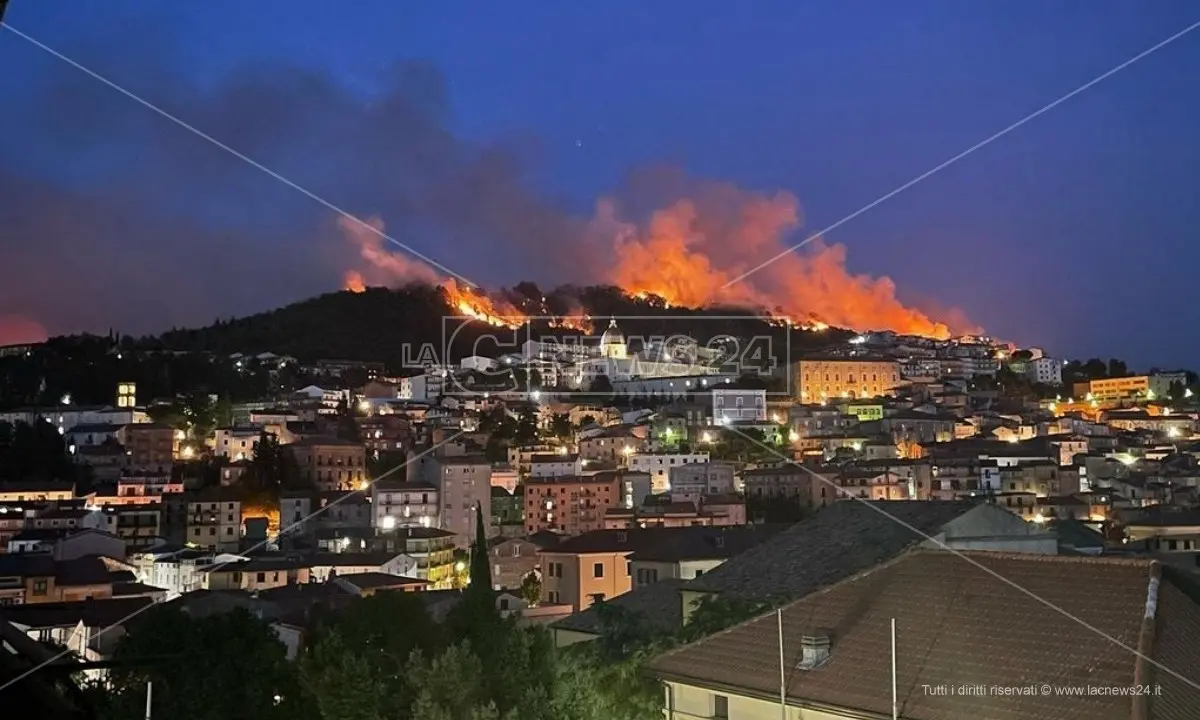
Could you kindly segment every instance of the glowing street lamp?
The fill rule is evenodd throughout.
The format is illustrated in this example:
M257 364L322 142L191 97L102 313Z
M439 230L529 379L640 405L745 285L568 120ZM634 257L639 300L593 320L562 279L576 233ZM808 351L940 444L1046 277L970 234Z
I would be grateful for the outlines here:
M383 518L381 522L381 526L383 530L388 531L393 530L396 526L396 517L388 515Z

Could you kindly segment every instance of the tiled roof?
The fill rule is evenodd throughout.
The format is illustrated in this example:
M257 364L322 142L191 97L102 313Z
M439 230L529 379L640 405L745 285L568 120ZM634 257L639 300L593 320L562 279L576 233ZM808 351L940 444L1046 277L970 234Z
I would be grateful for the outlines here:
M936 535L943 526L974 508L976 504L970 502L926 501L891 501L875 503L854 500L834 503L772 538L690 582L686 589L704 592L724 592L757 598L798 597L886 561L925 538L905 525L928 535Z
M897 623L896 665L900 716L909 720L957 720L961 718L993 718L1011 720L1087 720L1136 717L1130 696L1064 695L933 694L922 687L965 685L1127 687L1134 683L1135 654L1129 649L1138 647L1153 569L1151 560L1005 554L976 552L960 555L932 550L917 550L783 607L782 613L788 704L851 711L856 716L887 717L891 710L890 621ZM656 658L650 668L658 676L691 685L778 702L779 692L779 651L777 617L774 612ZM1183 576L1167 568L1157 588L1155 639L1143 650L1151 660L1191 681L1155 666L1145 682L1162 687L1160 694L1149 698L1149 719L1176 720L1197 717L1200 691L1200 606ZM829 660L814 670L798 669L802 635L825 632L831 640Z
M789 527L784 524L753 525L718 527L698 527L676 528L677 532L670 534L647 549L634 552L628 559L632 561L676 562L691 560L730 558L768 540Z
M154 601L150 597L125 597L108 599L50 603L34 603L4 607L2 614L4 620L29 628L71 627L82 621L87 628L107 628L122 624L129 616L138 614Z
M683 625L682 606L679 591L685 580L671 578L648 584L608 600L603 604L618 607L648 625L649 629L671 632L678 630ZM598 634L602 631L598 606L594 604L587 609L552 623L551 628Z
M421 585L427 585L430 581L410 577L378 572L365 572L348 574L338 576L338 581L348 583L359 589L382 588Z

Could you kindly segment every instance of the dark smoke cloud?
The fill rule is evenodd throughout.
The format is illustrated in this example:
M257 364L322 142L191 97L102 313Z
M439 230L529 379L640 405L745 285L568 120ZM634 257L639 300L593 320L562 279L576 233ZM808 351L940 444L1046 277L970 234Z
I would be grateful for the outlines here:
M334 212L56 59L33 67L27 94L4 101L15 110L0 121L0 216L0 315L21 315L56 333L117 327L127 332L150 332L258 311L337 287L355 252L339 234ZM84 47L58 49L194 126L354 215L384 217L390 234L471 279L485 284L527 279L563 282L582 279L568 241L582 233L582 223L525 188L522 158L511 148L478 146L459 139L448 128L445 80L436 68L421 62L402 62L385 77L381 91L368 98L351 92L324 73L289 67L247 68L210 87L198 87L159 56L111 62L118 49L93 42ZM538 256L535 272L525 262Z

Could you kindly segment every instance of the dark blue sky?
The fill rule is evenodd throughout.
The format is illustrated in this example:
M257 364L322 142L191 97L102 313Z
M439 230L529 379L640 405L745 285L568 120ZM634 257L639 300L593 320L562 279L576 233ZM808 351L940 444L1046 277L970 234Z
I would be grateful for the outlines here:
M797 241L1200 19L1200 5L1191 2L779 1L439 2L280 0L202 2L11 0L9 24L247 152L353 213L380 215L421 251L485 284L540 277L520 254L489 256L470 242L494 245L529 230L505 216L503 231L482 239L474 221L455 218L447 187L474 179L479 190L461 210L466 216L514 179L543 199L531 212L589 213L593 200L622 184L630 168L661 163L760 192L793 192L805 213ZM1191 294L1200 255L1193 238L1199 219L1199 29L828 235L846 246L851 271L892 277L904 300L961 309L994 334L1068 355L1121 355L1140 365L1198 365L1197 310ZM329 211L207 145L12 34L0 31L0 253L0 317L25 316L56 332L117 326L141 332L259 310L336 287L343 268ZM418 78L405 75L406 120L347 125L347 116L388 107L398 62L423 61ZM430 197L447 205L436 213L422 209ZM498 144L506 151L499 159L480 149ZM282 73L282 65L308 69L312 74Z

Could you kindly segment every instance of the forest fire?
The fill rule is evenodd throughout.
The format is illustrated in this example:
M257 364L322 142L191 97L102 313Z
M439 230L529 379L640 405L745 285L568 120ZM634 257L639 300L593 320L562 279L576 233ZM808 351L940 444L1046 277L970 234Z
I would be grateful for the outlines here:
M943 339L951 337L951 327L899 302L890 278L851 274L845 267L846 248L815 241L798 251L787 253L754 272L748 272L788 248L787 235L799 225L799 208L796 199L785 192L769 198L743 192L730 186L719 186L699 203L684 198L654 213L643 227L619 219L615 203L601 203L600 212L606 226L617 228L611 280L631 293L660 296L667 304L694 307L728 305L761 308L775 318L808 318L792 324L817 331L832 325L859 331L882 329Z
M839 244L827 245L819 239L789 253L789 234L799 226L799 203L790 193L780 193L769 197L743 191L729 185L709 183L690 196L667 204L641 224L623 219L615 200L600 201L585 238L564 238L564 242L578 242L579 266L592 282L620 286L628 296L658 308L738 307L757 311L774 324L819 332L833 326L857 331L886 330L941 339L958 333L978 331L967 322L942 322L898 300L892 279L852 273L846 267L846 248ZM442 287L452 306L464 315L499 327L520 327L532 318L545 318L550 326L591 332L591 320L585 315L556 317L534 298L513 296L515 303L488 295L445 276L425 264L386 247L380 235L349 219L338 222L367 265L346 275L345 288L359 292L370 283L391 286L417 281ZM383 223L374 217L366 223L380 231Z

